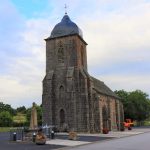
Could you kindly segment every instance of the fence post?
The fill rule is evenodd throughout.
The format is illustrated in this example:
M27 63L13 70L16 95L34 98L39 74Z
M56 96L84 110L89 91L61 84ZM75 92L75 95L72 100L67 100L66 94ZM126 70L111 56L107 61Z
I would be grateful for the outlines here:
M35 131L33 134L33 142L35 142L36 136Z
M15 131L13 134L13 141L16 141L17 139L16 135L17 136L16 132Z

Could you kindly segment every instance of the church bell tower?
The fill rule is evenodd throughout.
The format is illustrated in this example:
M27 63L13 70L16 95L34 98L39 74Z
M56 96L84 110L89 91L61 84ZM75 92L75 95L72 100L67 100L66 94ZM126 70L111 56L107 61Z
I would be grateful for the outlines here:
M89 131L89 124L88 126L89 119L88 93L87 80L88 76L87 69L87 60L86 47L87 43L83 39L83 35L81 29L73 22L72 22L67 14L65 14L60 23L56 24L49 38L45 39L46 43L46 75L43 81L43 93L42 97L43 117L43 125L50 125L55 126L61 131L67 130L84 131Z

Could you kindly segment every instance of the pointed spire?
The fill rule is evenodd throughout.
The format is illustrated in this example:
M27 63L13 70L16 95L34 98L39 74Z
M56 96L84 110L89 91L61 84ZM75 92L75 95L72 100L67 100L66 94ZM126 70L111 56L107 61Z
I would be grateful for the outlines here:
M66 3L64 9L65 7L65 15L67 15L67 6Z

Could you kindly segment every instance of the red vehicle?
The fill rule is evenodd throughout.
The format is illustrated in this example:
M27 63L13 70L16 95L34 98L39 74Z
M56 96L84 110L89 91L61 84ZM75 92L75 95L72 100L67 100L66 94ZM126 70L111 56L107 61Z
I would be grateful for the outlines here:
M125 119L124 126L125 127L129 129L127 130L131 130L134 125L134 123L130 120L132 119Z

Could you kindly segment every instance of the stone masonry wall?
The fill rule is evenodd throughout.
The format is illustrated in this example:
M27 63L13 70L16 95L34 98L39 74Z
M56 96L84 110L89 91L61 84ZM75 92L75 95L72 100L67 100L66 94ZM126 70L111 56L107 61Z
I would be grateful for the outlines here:
M116 125L123 119L123 108L120 102L115 100L117 99L98 93L94 90L94 86L90 76L87 71L87 63L86 44L84 40L77 35L73 35L71 36L67 36L51 39L46 39L46 75L43 81L43 93L42 97L43 115L43 125L55 125L60 131L67 130L73 130L79 132L101 132L104 127L112 130L116 130L118 126Z

